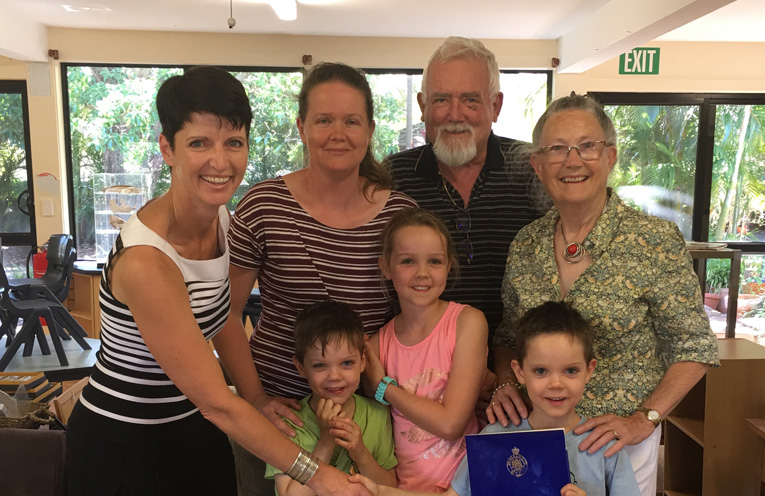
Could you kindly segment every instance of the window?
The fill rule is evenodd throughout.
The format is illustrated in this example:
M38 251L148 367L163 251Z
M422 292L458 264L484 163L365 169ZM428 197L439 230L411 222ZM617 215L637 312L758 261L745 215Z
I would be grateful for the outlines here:
M167 77L182 73L184 67L62 64L66 103L68 162L72 179L72 202L71 215L80 259L103 259L117 232L115 225L128 216L106 209L109 202L102 194L106 188L129 182L149 198L161 195L169 186L169 170L164 164L158 147L159 123L154 103L159 86ZM296 68L231 68L232 73L245 85L254 114L250 137L249 166L242 184L228 206L232 210L250 186L260 181L296 170L304 163L302 144L295 122L297 115L297 98L302 82L302 71ZM392 153L425 143L425 135L416 98L422 79L418 71L375 70L366 70L374 98L376 126L374 144L376 156L380 159ZM534 122L544 110L551 93L551 71L508 71L502 73L500 81L505 96L503 110L495 129L498 134L528 140ZM115 200L118 207L122 201L121 197Z
M604 104L617 129L619 157L610 179L611 184L625 201L649 213L676 222L687 240L725 242L730 247L742 250L740 294L736 334L759 340L765 329L765 309L762 304L765 293L765 130L762 125L765 118L765 95L726 94L639 94L595 93L595 97ZM706 277L708 289L727 294L729 261L711 259L706 262ZM718 312L726 309L727 302L724 297L716 309L706 310L717 333L723 327Z
M610 184L625 202L650 214L673 221L679 226L686 239L691 239L693 204L699 122L699 107L688 105L606 105L606 111L613 120L618 136L618 155L617 162L609 179Z
M765 118L765 105L739 104L720 104L714 106L715 127L713 161L709 240L749 242L765 242L765 129L763 125Z
M0 256L3 266L11 278L27 277L26 262L30 249L36 245L35 218L32 183L29 179L32 175L29 138L28 109L25 81L0 81L0 238L2 249Z

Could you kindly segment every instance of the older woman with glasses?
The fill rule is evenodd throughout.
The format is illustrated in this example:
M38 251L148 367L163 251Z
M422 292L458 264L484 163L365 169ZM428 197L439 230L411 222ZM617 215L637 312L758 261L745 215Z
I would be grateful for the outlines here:
M578 433L592 431L578 448L594 453L613 440L617 440L605 453L608 457L623 448L629 453L643 495L655 495L661 421L712 365L719 365L716 340L704 311L700 290L682 235L675 224L642 213L625 205L613 190L607 187L607 179L617 159L616 136L613 124L599 103L588 97L574 94L552 102L535 127L530 152L532 166L555 204L546 215L521 230L510 247L503 285L504 320L495 337L495 365L499 384L486 411L491 422L518 424L528 413L509 363L514 359L514 324L527 310L550 300L565 300L585 316L594 329L594 344L598 364L577 411L587 419L574 430ZM551 373L548 398L550 409L566 410L568 376Z

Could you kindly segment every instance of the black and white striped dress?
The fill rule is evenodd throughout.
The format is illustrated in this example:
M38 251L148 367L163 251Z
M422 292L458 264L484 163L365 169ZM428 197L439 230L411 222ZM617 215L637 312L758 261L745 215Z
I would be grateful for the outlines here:
M114 297L105 277L115 255L125 248L143 245L154 246L173 260L181 271L187 286L190 305L204 337L208 340L223 328L230 309L230 289L228 276L229 254L225 236L229 225L229 213L223 205L219 212L219 244L224 255L209 260L190 260L182 258L171 245L146 226L134 215L126 222L114 246L102 273L100 292L101 320L101 346L88 386L84 389L80 399L83 405L93 412L118 421L148 425L168 423L188 417L198 410L172 382L159 365L146 345L127 306Z

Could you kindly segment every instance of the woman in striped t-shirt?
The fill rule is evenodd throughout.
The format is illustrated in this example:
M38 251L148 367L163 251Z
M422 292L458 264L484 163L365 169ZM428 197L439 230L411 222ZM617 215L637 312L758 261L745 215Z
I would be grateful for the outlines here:
M247 165L249 129L252 115L244 88L230 73L216 67L199 67L165 81L157 94L157 107L163 129L159 141L162 156L171 169L171 185L167 193L149 203L126 222L104 268L100 290L102 344L92 376L72 414L67 435L67 475L69 495L235 495L236 487L232 453L226 433L253 453L310 486L317 494L366 494L360 486L350 484L339 470L320 464L288 440L249 403L234 395L225 383L222 371L206 340L213 339L225 365L250 370L244 382L255 382L258 377L245 349L245 335L223 329L229 310L228 252L226 239L229 217L225 205L242 180ZM252 386L236 383L245 390Z
M241 312L257 278L262 300L262 313L250 341L250 349L263 388L239 392L258 406L285 433L294 437L294 432L279 418L284 416L299 426L303 424L290 408L300 408L297 401L311 392L306 380L299 375L292 361L294 350L293 327L298 312L314 302L330 299L347 303L361 316L365 332L375 332L394 315L392 305L383 290L377 260L381 253L380 235L388 219L398 210L417 205L409 196L391 190L393 184L388 171L375 160L372 150L372 137L374 129L372 95L364 73L346 65L325 63L317 66L306 76L299 97L299 113L297 124L308 160L307 168L253 186L238 205L229 234L231 253L232 312L227 325L242 331ZM235 447L241 494L267 494L261 474L265 467L258 468L257 462Z

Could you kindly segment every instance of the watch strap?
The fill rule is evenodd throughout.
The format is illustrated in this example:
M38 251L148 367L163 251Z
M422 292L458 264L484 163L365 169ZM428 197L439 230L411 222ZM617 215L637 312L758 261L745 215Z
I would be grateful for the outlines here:
M398 385L396 380L388 376L384 376L378 385L375 395L375 399L380 403L387 406L391 404L383 398L388 385L392 384L397 387Z

